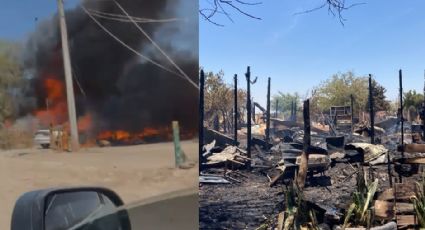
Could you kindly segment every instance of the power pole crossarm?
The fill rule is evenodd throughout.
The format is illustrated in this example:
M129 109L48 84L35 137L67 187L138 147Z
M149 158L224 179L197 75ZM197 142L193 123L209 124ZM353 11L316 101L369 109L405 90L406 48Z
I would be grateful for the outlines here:
M62 48L63 60L64 64L65 76L66 89L68 110L69 121L70 125L71 137L71 151L78 151L79 147L79 142L76 113L74 92L73 87L73 83L71 65L69 49L68 40L67 29L66 25L64 9L63 4L63 0L57 0L58 4L59 17L61 34Z

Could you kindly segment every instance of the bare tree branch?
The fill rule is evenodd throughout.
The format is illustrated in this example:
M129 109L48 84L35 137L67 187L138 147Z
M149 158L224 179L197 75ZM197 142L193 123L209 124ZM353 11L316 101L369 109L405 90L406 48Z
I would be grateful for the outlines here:
M248 2L240 0L204 0L209 3L210 7L201 9L199 11L200 15L206 20L218 26L222 26L224 25L218 23L211 19L217 14L219 13L225 15L229 21L234 22L229 12L231 10L237 11L237 12L246 16L254 19L261 20L261 18L255 16L247 12L243 9L243 6L253 6L262 4L262 2Z
M217 14L222 14L226 16L229 21L234 22L234 21L229 12L231 10L233 10L252 19L261 20L261 18L255 16L245 11L244 6L254 6L262 4L262 2L249 2L242 0L203 0L210 5L210 7L201 9L199 11L201 16L206 20L217 26L225 26L222 24L220 24L213 20L213 17ZM339 21L343 25L346 20L343 16L343 12L355 6L361 5L366 3L361 3L347 4L345 0L323 0L323 3L316 7L308 10L296 13L295 15L310 13L325 8L327 8L329 14L331 14L335 17L338 17Z
M337 16L341 24L344 25L344 21L346 21L346 20L343 16L343 12L355 6L366 4L367 3L356 3L348 5L346 4L345 0L326 0L324 3L314 8L304 11L293 14L295 15L304 14L313 12L324 8L327 7L328 13L332 14L335 18Z

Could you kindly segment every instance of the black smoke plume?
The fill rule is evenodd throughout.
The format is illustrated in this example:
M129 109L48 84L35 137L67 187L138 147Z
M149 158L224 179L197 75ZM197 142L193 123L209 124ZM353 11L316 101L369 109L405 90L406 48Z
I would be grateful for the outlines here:
M89 18L81 8L66 10L66 16L76 99L78 117L90 113L94 115L92 133L96 134L104 130L124 130L135 133L147 127L161 127L170 126L172 120L179 120L182 131L196 133L198 121L198 91L188 82L140 58L112 38ZM179 21L163 23L144 23L140 25L171 57L193 81L197 83L198 61L198 19L197 15L198 1L194 0L117 0L129 14L136 17L156 19L167 18L179 18ZM41 23L28 40L24 61L25 68L32 78L32 93L36 99L36 109L45 108L47 94L43 81L52 76L64 82L64 75L59 25L57 15ZM120 22L97 18L106 28L127 44L170 69L175 70L132 23ZM117 14L123 14L113 1L105 1L93 0L80 3L88 9Z

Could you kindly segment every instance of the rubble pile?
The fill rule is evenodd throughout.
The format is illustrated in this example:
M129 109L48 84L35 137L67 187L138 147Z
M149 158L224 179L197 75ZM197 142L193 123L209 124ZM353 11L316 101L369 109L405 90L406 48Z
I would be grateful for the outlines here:
M370 126L358 125L352 128L352 132L338 132L332 136L330 130L312 128L311 143L309 147L308 171L302 198L315 213L315 220L309 224L317 223L320 229L342 228L344 222L353 203L353 194L360 191L359 178L364 178L366 185L370 187L373 181L378 181L377 189L371 194L364 192L369 196L370 204L366 202L365 215L370 215L375 226L363 226L364 229L381 225L385 229L406 228L418 226L413 211L413 207L410 201L397 198L393 190L404 186L408 194L412 193L415 187L411 183L421 180L421 166L423 154L410 152L422 148L412 144L412 137L409 126L405 128L403 151L400 151L400 130L398 120L391 117L374 125L376 144L370 144ZM238 146L230 140L221 142L221 146L210 147L217 142L208 139L209 148L221 149L213 154L209 149L206 154L207 162L202 165L200 184L200 229L283 229L283 219L288 220L285 202L285 193L292 185L300 165L300 157L306 148L303 144L304 132L300 124L288 126L282 125L271 128L271 135L269 143L256 136L252 141L251 159L246 154L246 140L241 140ZM396 215L388 211L394 209L395 200L404 212ZM399 177L404 171L409 170L414 173L403 174L402 182ZM211 176L219 180L205 180Z

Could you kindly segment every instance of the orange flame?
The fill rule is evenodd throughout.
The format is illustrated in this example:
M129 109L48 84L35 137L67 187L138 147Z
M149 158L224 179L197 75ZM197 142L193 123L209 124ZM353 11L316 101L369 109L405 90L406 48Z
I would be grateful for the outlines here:
M148 140L156 140L154 139L163 140L171 140L172 135L171 134L171 130L168 128L160 128L158 129L154 128L148 127L139 132L135 132L131 133L123 130L109 130L101 132L97 137L98 140L102 140L117 141L121 143L129 143L127 144L142 142Z
M46 103L46 107L42 109L36 110L34 113L37 118L38 118L42 125L47 126L51 123L60 124L64 123L67 119L67 109L66 98L64 92L64 84L58 79L52 75L48 75L45 79L43 83L44 89L47 94Z
M130 132L121 129L113 130L106 130L98 133L90 137L93 133L93 117L91 113L88 113L78 118L78 131L81 133L86 133L88 137L83 144L83 146L90 146L94 145L96 140L106 140L116 142L123 144L131 144L156 141L172 140L172 131L171 127L159 127L161 128L146 127L142 130L138 132ZM68 114L67 103L64 83L57 77L53 75L45 75L43 83L43 87L46 92L46 107L34 111L34 115L37 117L41 124L47 128L50 124L57 125L62 125L63 130L69 131ZM189 133L181 133L181 139L187 139L193 137L193 132Z
M92 127L92 117L90 113L84 116L79 118L78 121L78 131L81 132L89 131Z
M62 82L56 79L52 78L47 78L44 83L45 88L47 92L48 98L51 101L58 101L56 100L62 101L64 98L63 92L64 88L64 86Z

